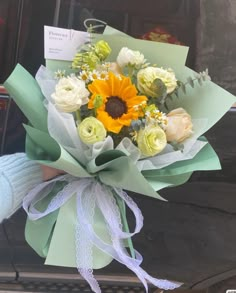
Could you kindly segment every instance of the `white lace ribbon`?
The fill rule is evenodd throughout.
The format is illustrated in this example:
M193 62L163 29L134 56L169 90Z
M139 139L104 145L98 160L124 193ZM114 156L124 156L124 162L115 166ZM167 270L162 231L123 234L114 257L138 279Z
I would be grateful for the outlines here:
M77 219L75 240L76 242L76 258L77 268L81 275L89 284L92 290L96 293L102 293L99 285L93 274L93 260L92 249L93 245L108 254L134 272L143 284L148 293L148 281L161 289L167 290L174 289L182 285L181 283L173 282L167 280L157 279L152 277L143 270L140 266L142 262L142 257L135 249L135 258L132 258L128 253L123 240L130 238L141 230L143 223L143 217L141 212L136 204L123 190L107 186L100 183L95 178L76 178L69 175L63 175L47 182L42 183L34 188L24 199L23 206L28 215L31 220L37 220L49 214L63 206L72 196L76 196L77 200ZM116 201L116 196L118 196L123 200L133 213L135 217L135 228L133 232L123 232L120 211ZM94 230L94 219L95 209L99 209L105 220L111 239L110 243L105 242L98 236ZM35 207L37 203L48 195L53 189L57 181L65 181L69 183L53 197L48 206L43 212L38 211Z

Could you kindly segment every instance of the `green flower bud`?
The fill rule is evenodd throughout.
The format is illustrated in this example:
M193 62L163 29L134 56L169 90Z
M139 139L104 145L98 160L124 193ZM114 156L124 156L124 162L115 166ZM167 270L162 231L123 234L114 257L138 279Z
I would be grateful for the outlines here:
M88 64L86 65L92 70L96 68L97 64L99 64L100 60L99 58L94 51L89 51L87 52L77 53L75 57L72 62L72 67L73 69L77 69L81 68L84 64Z
M103 40L98 41L94 46L94 49L96 54L100 60L101 61L105 60L109 55L111 53L111 49L108 43Z
M102 107L103 101L103 97L100 95L96 95L93 102L94 109L97 110L101 105Z

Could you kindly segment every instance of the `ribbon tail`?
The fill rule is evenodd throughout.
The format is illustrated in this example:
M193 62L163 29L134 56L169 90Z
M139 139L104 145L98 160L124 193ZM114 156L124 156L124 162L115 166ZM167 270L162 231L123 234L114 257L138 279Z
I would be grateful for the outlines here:
M82 202L82 193L77 193L77 220L75 240L76 244L76 258L77 268L82 277L87 281L91 288L93 292L98 293L102 293L98 283L93 274L93 259L92 250L93 244L87 234L86 228L81 220L81 215L79 212L79 206ZM89 207L90 205L89 213L87 213L88 218L89 222L93 225L94 220L95 206L95 198L90 196L89 197L90 189L87 194L88 196L83 198L85 201L89 201ZM82 188L84 193L88 189L92 182L86 181Z
M171 281L164 279L157 279L151 276L145 271L141 268L139 269L141 270L143 275L147 281L148 281L159 288L165 290L173 290L180 287L183 283Z
M134 233L123 233L119 230L122 228L121 219L121 215L118 207L116 201L111 198L111 194L108 187L103 186L99 185L96 189L101 190L95 194L98 196L99 193L99 198L97 198L98 205L105 218L106 219L111 236L113 247L118 255L119 261L125 265L128 268L134 272L143 284L147 293L148 291L147 281L162 289L173 289L178 287L182 284L173 282L166 280L157 279L152 277L145 272L140 266L142 258L139 257L139 261L134 259L129 256L123 242L123 237L131 237L135 234L141 229L143 221L143 217L140 210L130 197L126 193L121 190L115 189L116 194L121 197L132 211L135 216L136 220L136 228Z
M134 272L143 284L145 288L146 292L148 292L148 282L149 282L162 289L173 289L178 287L182 284L164 280L156 279L148 275L140 266L142 262L142 257L136 250L135 253L136 258L130 257L124 245L124 239L126 239L137 233L141 228L143 218L141 212L131 199L121 191L121 197L131 209L135 216L136 220L136 227L133 233L122 232L122 222L119 208L111 190L110 187L102 185L97 182L95 182L90 184L89 190L85 190L88 188L81 188L77 193L77 209L79 222L83 225L85 231L84 235L96 246L101 250L108 254ZM93 211L95 206L99 208L106 221L111 238L111 243L106 243L94 232L93 223L91 215L91 211ZM91 287L94 286L95 293L99 292L96 286L96 281L93 275L85 273L85 276ZM90 265L82 266L92 273L91 264Z
M132 271L136 274L139 279L143 284L146 290L147 293L148 291L147 281L159 288L161 289L168 290L172 290L177 288L181 286L182 284L183 283L174 282L162 279L157 279L149 275L146 271L142 269L138 263L133 261L133 259L130 259L125 249L122 245L122 242L118 239L114 239L113 244L113 245L123 264Z
M117 253L120 259L120 262L123 264L132 271L133 271L142 283L145 288L146 292L148 292L148 287L147 282L143 275L142 274L139 269L140 269L139 264L136 262L132 262L133 259L129 257L125 248L124 247L122 242L118 239L113 239L113 246Z
M92 265L92 244L90 240L86 236L86 232L82 227L81 228L79 223L78 222L76 229L76 239L75 237L76 245L76 259L77 267L78 271L83 278L87 281L94 293L101 293L101 290L98 283L93 274Z

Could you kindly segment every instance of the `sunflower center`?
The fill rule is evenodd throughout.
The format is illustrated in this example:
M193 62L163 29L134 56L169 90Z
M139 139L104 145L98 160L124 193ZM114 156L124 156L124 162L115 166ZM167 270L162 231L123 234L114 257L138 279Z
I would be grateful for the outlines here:
M127 113L128 108L127 107L126 102L121 99L120 97L116 96L112 96L108 98L106 103L105 106L105 111L114 119L116 119L120 117L124 114Z

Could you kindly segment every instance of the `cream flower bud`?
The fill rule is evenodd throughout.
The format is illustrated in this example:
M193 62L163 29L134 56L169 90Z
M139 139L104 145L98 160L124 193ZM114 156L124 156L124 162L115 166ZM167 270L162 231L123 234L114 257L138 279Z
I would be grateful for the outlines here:
M106 135L106 131L102 123L97 119L93 117L87 117L78 125L77 130L80 137L82 141L86 144L93 144L97 142L102 141L105 139Z
M119 67L118 63L114 62L111 62L109 67L109 71L113 72L115 75L118 75L122 73L120 66Z
M182 108L178 108L174 110L173 110L167 114L167 117L168 121L167 126L165 130L167 138L167 141L171 142L175 141L179 143L183 141L190 136L193 132L193 125L191 120L191 116Z
M99 64L96 66L96 70L99 72L104 72L105 70L108 71L112 72L116 75L122 74L122 71L119 65L115 62L106 62L104 66L104 64Z
M145 59L143 53L142 55L139 51L135 51L127 48L128 47L123 47L120 51L117 57L117 61L118 65L122 68L128 65L137 66L139 66L145 63Z
M156 125L150 125L142 129L139 130L137 136L137 141L138 147L142 154L146 156L153 156L161 152L165 147L167 143L166 136L166 135L162 128Z
M85 84L82 80L80 80L74 76L70 76L68 77L64 77L60 79L56 86L55 91L51 96L54 101L57 108L63 112L73 112L77 110L83 105L87 103L88 103L89 91L86 89Z
M177 80L173 71L169 69L168 70L162 69L164 68L152 67L148 67L143 69L142 69L138 72L137 77L137 86L140 92L148 96L153 98L157 97L157 93L153 89L152 87L153 83L156 79L160 79L165 85L167 90L167 94L173 92L177 85Z

